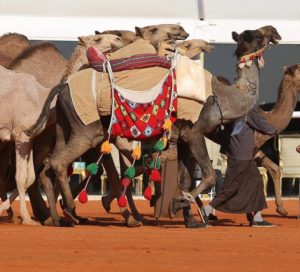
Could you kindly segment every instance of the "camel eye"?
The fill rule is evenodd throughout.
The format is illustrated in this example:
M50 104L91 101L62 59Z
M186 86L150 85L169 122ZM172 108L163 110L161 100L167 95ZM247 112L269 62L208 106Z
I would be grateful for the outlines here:
M95 38L95 42L101 42L102 41L102 37L97 37L99 38Z

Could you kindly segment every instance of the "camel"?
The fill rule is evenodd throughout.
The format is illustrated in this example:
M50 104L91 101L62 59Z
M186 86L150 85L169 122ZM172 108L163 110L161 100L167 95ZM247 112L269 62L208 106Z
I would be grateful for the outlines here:
M101 50L105 52L111 52L124 46L124 44L119 36L108 34L101 35L94 35L83 37L79 37L79 42L68 64L69 65L63 65L64 61L59 52L51 45L47 44L43 44L30 49L24 53L22 58L19 58L13 63L13 67L19 72L23 70L28 73L29 72L35 76L47 86L58 83L61 79L61 77L66 77L77 70L88 61L86 55L86 49L92 46L96 46ZM28 144L23 148L31 154L32 140L22 134L22 126L28 125L28 123L24 123L22 118L12 125L5 119L3 115L0 130L1 131L0 136L1 140L5 142L16 140L18 144L24 140ZM29 181L20 181L20 176L18 166L18 161L20 165L24 164L18 156L16 161L17 165L16 177L18 190L22 190L22 194L25 194L25 189L29 187L32 183L32 179L34 176L33 170L32 155L28 155L30 159L27 167L29 172L28 177ZM40 59L45 60L45 52L48 57L51 56L54 62L52 66L48 65L47 69L57 66L62 69L50 70L54 76L49 76L49 81L44 81L45 77L40 72L41 68L37 65L42 63ZM27 97L33 99L40 90L41 92L39 99L42 99L47 96L47 92L49 92L50 88L42 88L42 86L36 82L36 85L32 84L34 79L30 78L30 84L35 87L36 92L31 98L29 93L24 93L24 99ZM20 205L22 205L21 211L21 215L24 224L35 224L33 220L30 219L28 211L24 207L24 197L20 195ZM17 99L13 96L16 96L12 86L9 85L12 95L10 95L8 90L3 90L3 97L8 101L13 102L9 99ZM1 192L2 203L0 209L1 210L8 208L10 203L13 199L8 200L4 197L5 192ZM33 121L38 117L37 112L42 104L37 104L32 114ZM19 110L28 110L33 102L37 103L34 99L32 103L30 100L27 106L23 101L22 106ZM13 78L13 74L2 69L1 75L4 79L6 74ZM20 139L15 137L10 130L10 126L12 130L14 130L21 134ZM55 117L52 113L52 118L50 118L46 126L50 126L55 120ZM25 188L20 188L21 184L26 184ZM4 89L6 84L2 84ZM22 91L28 91L28 89L24 89ZM17 81L20 78L15 77ZM24 179L26 179L26 175L24 175ZM14 194L14 198L18 195Z
M0 37L0 65L6 68L8 68L16 57L18 57L23 51L31 46L31 45L27 37L21 34L15 33L9 33Z
M143 28L135 26L136 37L138 38L142 38L146 40L149 40L152 45L157 49L159 42L163 41L169 44L174 44L175 42L176 41L181 40L185 40L189 35L180 25L174 24L157 24L159 25L154 25L142 27Z
M191 167L195 164L195 160L203 168L203 181L206 186L214 183L215 176L207 152L204 140L204 132L212 131L216 126L223 122L228 122L236 119L246 114L249 109L255 104L258 97L259 74L258 60L256 58L251 66L249 62L246 63L251 67L242 67L238 66L237 78L233 86L226 86L213 77L212 84L214 92L214 96L208 98L201 113L197 122L193 125L190 121L180 120L176 121L174 131L174 140L177 144L179 152L179 169L183 191L188 191L188 178L183 175L185 174L191 175L192 171ZM66 175L69 164L87 150L100 142L104 135L103 127L106 128L107 119L100 116L100 120L86 126L83 125L76 114L71 99L68 84L62 84L51 91L45 103L39 118L34 126L27 130L25 134L32 135L37 134L48 118L51 101L58 95L56 107L57 113L57 132L56 145L47 167L45 168L43 182L44 186L50 188L52 180L55 176L58 180L66 200L66 207L63 212L67 218L76 222L75 206ZM275 29L271 34L264 34L264 29L272 28L269 26L256 30L247 30L240 34L233 32L233 38L237 43L236 55L239 59L249 54L256 56L256 52L266 47L272 39L276 40L281 38ZM56 209L55 202L50 203L51 216L58 226L59 220ZM54 200L53 193L51 189L46 192L49 203ZM191 197L196 193L195 197L204 189L198 186L195 191L190 192ZM186 222L193 224L191 220L192 216L185 217ZM188 164L189 169L185 168ZM65 140L67 136L67 143Z
M270 124L277 128L279 132L283 131L288 125L290 121L295 107L297 102L297 98L300 92L300 64L296 64L289 67L285 67L284 75L281 81L278 91L278 96L277 101L272 110L268 112L263 112L263 113ZM255 145L256 151L254 156L256 160L258 160L261 165L267 169L271 176L273 180L275 189L275 202L277 207L276 212L284 216L288 214L284 207L281 198L280 188L281 184L281 174L280 167L271 160L259 149L271 136L265 135L255 131Z

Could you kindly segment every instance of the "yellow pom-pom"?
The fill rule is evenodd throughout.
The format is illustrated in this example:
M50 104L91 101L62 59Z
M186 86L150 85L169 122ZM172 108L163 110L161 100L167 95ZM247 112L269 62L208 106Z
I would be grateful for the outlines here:
M139 160L141 156L141 149L139 145L135 147L132 152L131 157L135 160Z
M170 119L168 119L164 122L163 129L167 131L171 131L172 123Z
M165 135L163 138L162 136L162 140L164 144L165 147L167 145L168 139Z
M101 148L101 153L106 154L110 154L112 150L112 147L110 143L108 142L110 141L106 141L102 143Z

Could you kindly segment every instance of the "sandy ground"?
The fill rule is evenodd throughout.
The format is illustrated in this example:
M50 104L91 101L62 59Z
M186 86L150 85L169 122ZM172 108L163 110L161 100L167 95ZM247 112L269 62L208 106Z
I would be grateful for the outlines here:
M276 216L273 201L268 202L269 208L263 212L265 219L276 224L274 228L248 228L245 216L217 213L219 224L205 229L185 229L181 219L161 219L157 222L152 216L153 210L146 201L138 200L137 205L142 214L150 221L149 225L136 228L128 228L124 226L122 217L118 214L118 208L115 202L110 215L104 211L99 201L91 201L86 204L77 204L78 214L93 219L92 225L69 228L39 227L16 225L7 222L7 217L0 217L0 271L87 271L120 271L124 272L141 271L145 272L150 271L200 271L253 271L300 271L300 221L296 217L299 207L298 200L286 200L284 203L290 214L287 218ZM17 211L17 203L13 205Z

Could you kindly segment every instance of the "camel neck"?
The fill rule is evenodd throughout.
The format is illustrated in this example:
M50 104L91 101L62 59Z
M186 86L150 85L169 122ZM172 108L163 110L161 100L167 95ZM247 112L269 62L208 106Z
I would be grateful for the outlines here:
M295 107L297 102L298 91L295 87L292 81L288 78L284 77L281 82L280 85L278 92L278 96L276 104L275 104L273 109L269 112L271 119L274 123L274 124L280 131L284 130L290 121L291 118Z
M80 69L82 65L88 62L88 60L86 56L86 50L84 46L78 44L75 48L73 53L70 59L69 60L67 65L65 74L63 78L64 78L65 81L68 77L69 76L76 72Z

